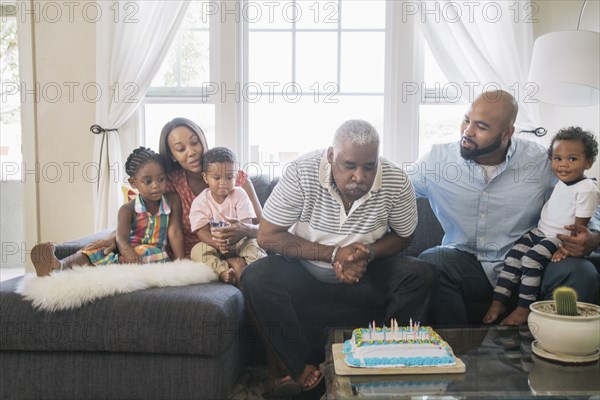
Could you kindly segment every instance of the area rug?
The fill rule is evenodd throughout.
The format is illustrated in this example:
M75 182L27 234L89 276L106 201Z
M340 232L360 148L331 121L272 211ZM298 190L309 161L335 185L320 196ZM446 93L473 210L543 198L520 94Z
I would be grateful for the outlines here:
M152 287L180 286L204 283L218 280L217 276L209 266L189 260L180 260L161 264L124 265L117 264L95 267L84 266L62 271L56 271L45 277L38 277L33 273L27 274L20 283L16 291L30 301L35 308L47 311L54 311L78 308L85 304L104 297L131 292Z

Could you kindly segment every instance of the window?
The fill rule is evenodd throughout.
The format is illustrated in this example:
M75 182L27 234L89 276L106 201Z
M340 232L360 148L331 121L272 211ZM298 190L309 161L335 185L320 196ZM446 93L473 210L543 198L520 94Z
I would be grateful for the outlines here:
M348 118L362 118L374 124L382 138L382 153L399 163L413 160L436 143L454 140L466 104L457 101L446 78L433 58L424 39L414 40L414 27L410 19L404 20L400 3L374 0L287 0L283 2L248 0L215 3L207 1L192 1L180 31L144 100L143 108L145 133L142 143L157 149L160 131L165 122L176 116L191 118L205 130L209 146L223 145L233 148L241 162L261 165L263 173L280 173L285 164L308 151L329 146L335 129ZM423 82L418 95L407 99L403 91L405 82Z
M213 146L215 142L215 103L210 93L211 71L211 29L210 16L205 13L207 9L207 1L191 1L183 23L164 61L152 82L144 100L143 109L144 134L140 141L146 146L158 150L160 132L166 122L176 117L183 117L188 118L199 124L206 134L209 145Z
M329 146L336 128L344 121L351 118L361 118L369 121L383 133L386 1L300 1L290 0L285 2L244 1L244 35L246 39L243 87L244 132L248 146L248 158L262 166L274 162L276 175L287 162L306 152Z
M17 18L17 7L15 3L3 1L0 4L0 80L1 84L0 101L0 161L1 173L0 190L2 197L0 204L0 236L2 240L2 260L0 264L2 278L7 272L6 267L19 267L10 269L23 272L25 265L25 248L30 248L32 232L31 225L26 226L25 222L36 221L38 211L27 208L29 198L36 196L35 179L23 179L24 162L32 159L23 156L22 142L31 143L26 135L32 131L26 128L31 127L33 116L33 101L21 102L21 89L33 81L30 71L27 67L31 65L30 38L27 34L26 22ZM25 209L28 209L28 219L25 218ZM29 147L29 156L33 153ZM25 196L26 189L29 196ZM21 121L26 121L22 126Z
M421 103L419 107L419 157L429 151L432 145L438 143L446 143L458 140L459 134L458 130L467 105L458 100L454 87L449 81L437 63L426 41L422 38L421 46L423 57L423 81L426 89L422 90Z
M2 181L21 179L21 174L16 172L20 170L22 161L20 108L21 100L20 93L18 61L19 57L17 43L17 28L16 7L9 7L1 4L0 9L1 22L0 27L0 62L1 82L0 133L0 165L2 165Z

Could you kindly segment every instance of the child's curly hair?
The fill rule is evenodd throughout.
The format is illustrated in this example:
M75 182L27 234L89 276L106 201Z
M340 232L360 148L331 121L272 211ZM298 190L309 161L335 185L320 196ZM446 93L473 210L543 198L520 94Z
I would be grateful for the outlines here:
M156 162L165 170L165 165L163 157L152 150L152 149L143 147L139 147L134 150L128 157L125 164L125 169L127 174L132 178L134 178L140 168L149 162Z
M224 147L214 147L206 152L202 157L202 161L205 166L212 163L229 163L236 164L236 157L234 152L228 148Z
M552 157L554 142L561 140L578 140L583 142L585 154L587 159L595 162L598 152L598 143L593 134L588 131L584 131L581 127L573 127L564 128L558 131L558 132L552 139L548 151L549 158Z

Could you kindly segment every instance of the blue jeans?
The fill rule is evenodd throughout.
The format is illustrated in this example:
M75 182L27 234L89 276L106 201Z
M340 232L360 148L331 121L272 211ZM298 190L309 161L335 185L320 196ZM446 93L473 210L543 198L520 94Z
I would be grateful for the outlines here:
M430 317L433 326L463 326L469 323L466 306L476 304L491 304L493 289L481 265L474 255L455 249L440 247L435 247L422 253L419 258L435 265L439 274L439 287L433 296ZM540 299L551 299L553 290L560 286L570 286L576 290L580 301L593 303L598 301L600 282L600 276L591 262L583 258L576 258L570 257L560 262L548 264L543 274L540 290ZM485 311L484 306L480 315L475 316L477 322L482 321Z
M597 303L600 299L600 275L591 261L584 258L579 258L570 257L557 263L553 262L549 263L546 268L543 275L540 293L540 300L551 300L554 289L560 286L568 286L573 288L577 291L579 301L590 303Z

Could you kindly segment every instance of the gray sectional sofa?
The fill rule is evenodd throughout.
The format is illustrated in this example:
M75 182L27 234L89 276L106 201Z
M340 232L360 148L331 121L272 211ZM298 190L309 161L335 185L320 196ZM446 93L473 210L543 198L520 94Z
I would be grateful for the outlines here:
M252 361L261 355L259 339L248 326L242 294L237 288L216 282L182 287L152 288L101 299L75 310L50 313L36 310L14 291L21 277L0 284L0 399L226 399L244 362ZM426 199L418 200L419 224L412 243L404 254L416 256L422 251L440 243L443 232ZM334 305L325 309L309 310L322 321L328 321L331 314L348 327L350 321L380 319L383 311L366 306L360 310ZM56 253L59 258L65 257L96 238L106 236L107 231L57 246ZM260 200L263 204L276 183L261 177L253 181Z
M36 310L15 291L21 277L0 283L0 399L222 399L227 397L239 374L243 362L260 354L260 340L247 325L243 296L237 288L218 282L180 287L153 288L101 299L77 309L52 313ZM58 245L56 249L56 257L63 258L96 239L105 237L110 232L107 231ZM263 204L276 183L260 177L254 181L259 198Z

